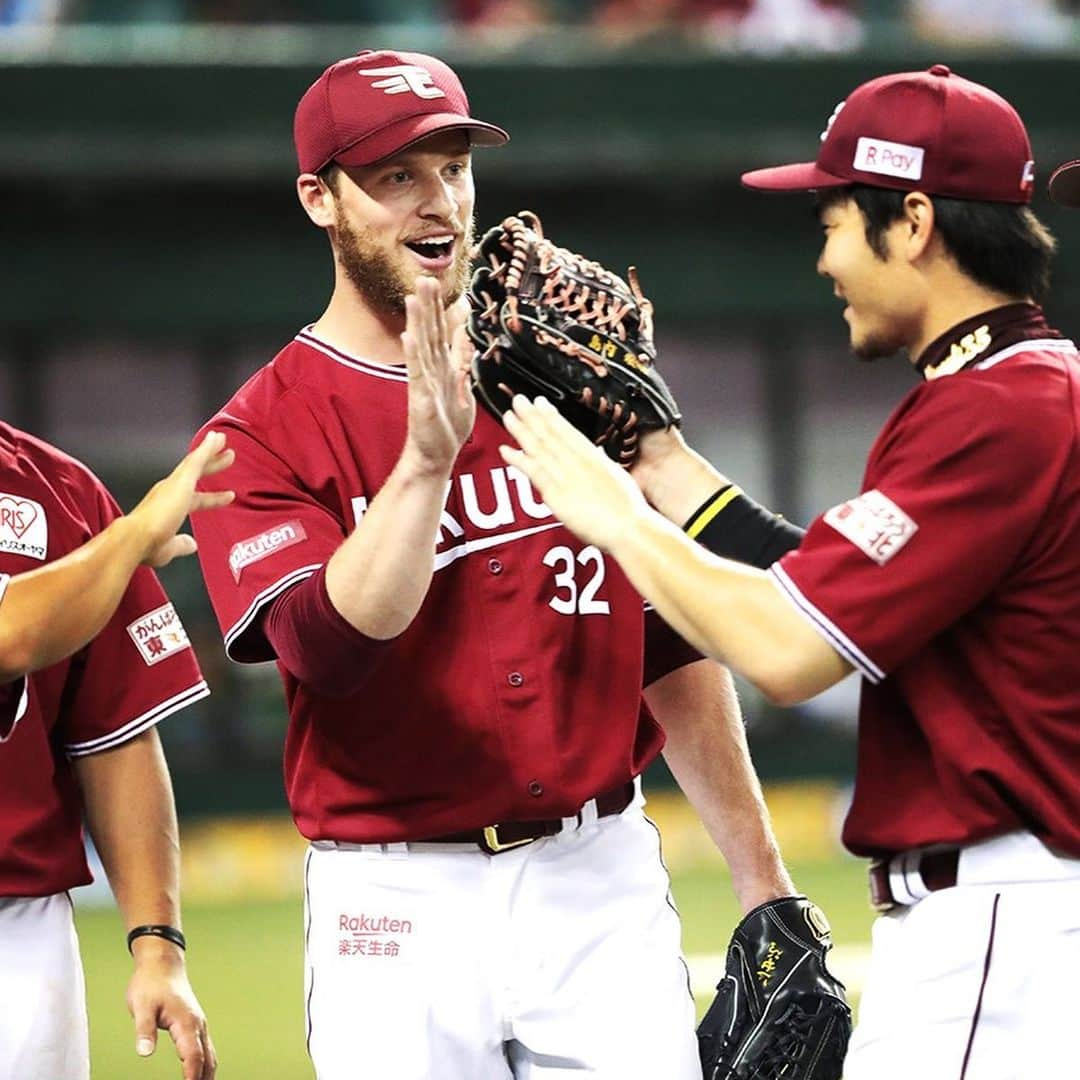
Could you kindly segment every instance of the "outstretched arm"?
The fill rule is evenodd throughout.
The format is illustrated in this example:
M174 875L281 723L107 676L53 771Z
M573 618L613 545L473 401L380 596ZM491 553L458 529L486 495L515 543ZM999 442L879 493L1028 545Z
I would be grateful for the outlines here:
M577 535L613 554L636 588L680 635L699 649L744 675L774 702L787 705L807 699L841 680L852 668L791 605L764 571L710 555L648 506L636 483L563 419L543 398L534 404L519 396L505 423L521 448L501 447L502 457L526 473L554 514Z
M199 479L227 468L234 458L222 434L211 432L166 478L158 482L129 514L119 518L81 547L46 566L11 578L0 602L0 682L7 682L52 664L80 649L102 629L117 607L136 568L141 564L161 567L176 557L195 552L195 540L177 532L189 512L223 506L234 497L231 491L204 493L195 491Z
M156 729L151 729L116 748L74 759L74 766L82 789L88 825L128 930L141 925L165 925L180 929L178 828L170 780ZM181 1061L183 1080L214 1080L216 1056L204 1015L187 979L184 951L171 942L148 934L132 941L134 969L127 991L127 1001L134 1020L137 1053L143 1057L154 1052L158 1028L168 1030Z

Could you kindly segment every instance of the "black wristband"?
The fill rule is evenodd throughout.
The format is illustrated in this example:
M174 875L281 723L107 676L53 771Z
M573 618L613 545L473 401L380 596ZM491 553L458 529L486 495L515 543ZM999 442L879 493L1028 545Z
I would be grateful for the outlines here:
M164 939L186 951L186 940L184 934L178 929L169 925L161 924L147 924L134 927L127 935L127 946L130 953L134 952L132 948L134 940L143 936L152 936Z
M805 532L746 497L736 485L730 484L720 489L701 505L683 526L685 532L712 553L763 569L767 568L783 555L799 546Z

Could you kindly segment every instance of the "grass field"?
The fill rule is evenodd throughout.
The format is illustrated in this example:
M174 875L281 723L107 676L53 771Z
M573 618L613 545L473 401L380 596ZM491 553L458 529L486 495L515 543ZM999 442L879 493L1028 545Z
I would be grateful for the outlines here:
M187 907L184 925L191 943L188 969L208 1015L221 1062L218 1080L310 1080L312 1073L304 1048L302 996L302 916L299 896L295 901ZM176 1080L180 1073L169 1038L162 1032L157 1053L149 1061L135 1057L132 1027L122 998L130 967L117 914L110 910L81 910L77 917L86 971L90 1016L94 1080ZM873 915L867 906L863 863L839 856L830 861L791 865L797 884L827 911L840 949L866 944ZM684 922L684 950L691 957L722 952L739 915L723 870L704 870L675 875L672 886Z

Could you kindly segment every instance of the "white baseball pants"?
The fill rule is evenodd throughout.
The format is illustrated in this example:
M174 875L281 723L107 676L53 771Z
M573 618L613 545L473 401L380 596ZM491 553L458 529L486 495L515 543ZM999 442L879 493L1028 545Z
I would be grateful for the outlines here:
M319 1080L564 1080L573 1074L616 1080L700 1080L691 994L657 831L635 804L622 813L492 857L464 845L312 845L306 860L306 990L309 1049Z
M88 1080L90 1073L85 985L70 901L67 893L41 898L0 898L0 1080Z
M1080 968L1080 860L1056 857L1029 833L1013 833L961 850L957 884L880 917L874 924L871 964L844 1072L844 1080L1025 1080L1080 1077L1080 1066L1069 1039L1077 1017L1076 973Z

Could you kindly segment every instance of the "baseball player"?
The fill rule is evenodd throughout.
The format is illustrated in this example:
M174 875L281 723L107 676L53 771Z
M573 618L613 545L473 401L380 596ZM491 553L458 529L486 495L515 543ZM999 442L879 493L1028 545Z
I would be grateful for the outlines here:
M137 1053L153 1053L158 1027L168 1029L179 1053L184 1080L211 1080L217 1064L204 1017L186 978L178 900L177 829L171 787L155 726L162 718L209 694L181 624L151 569L195 550L193 539L176 533L189 511L217 508L230 500L231 492L195 493L196 482L227 467L234 456L220 433L211 433L125 517L101 483L81 463L22 431L0 423L0 1002L0 1077L22 1080L85 1080L90 1073L85 993L68 889L90 882L81 829L84 813L127 927L134 968L126 999L135 1021Z
M290 712L284 776L294 819L310 845L305 864L306 1013L309 1050L320 1080L373 1076L389 1080L531 1078L568 1074L699 1080L693 1007L656 831L643 815L638 776L667 740L667 759L731 864L734 887L744 907L793 891L772 838L727 674L642 615L642 600L613 562L567 533L519 472L498 459L501 425L476 410L465 383L463 338L449 351L468 275L473 206L472 147L505 143L505 131L473 118L457 75L433 56L385 51L360 53L328 68L302 97L294 118L300 204L331 241L336 282L326 311L249 381L212 421L238 451L233 506L196 522L201 563L232 660L278 662Z
M667 518L648 509L638 486L564 422L551 405L519 398L507 423L522 449L504 448L504 461L525 472L557 515L586 542L611 555L661 614L694 643L738 669L780 704L802 701L856 669L862 677L856 785L843 836L851 851L871 858L871 895L882 916L875 922L871 967L844 1073L846 1080L919 1077L1003 1080L1062 1075L1060 1032L1071 1024L1074 968L1080 944L1080 687L1075 676L1080 623L1080 364L1074 345L1049 326L1037 301L1045 290L1054 241L1028 208L1034 173L1028 136L1010 103L938 64L928 71L888 75L859 86L833 114L815 161L747 173L743 183L766 191L814 190L825 240L817 265L843 303L853 351L866 361L906 351L917 383L895 410L869 453L862 492L816 519L802 538L753 503L671 435L649 435L641 481ZM764 572L704 553L668 517L720 550L770 545L793 548Z

